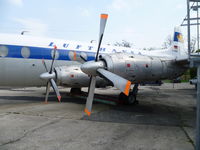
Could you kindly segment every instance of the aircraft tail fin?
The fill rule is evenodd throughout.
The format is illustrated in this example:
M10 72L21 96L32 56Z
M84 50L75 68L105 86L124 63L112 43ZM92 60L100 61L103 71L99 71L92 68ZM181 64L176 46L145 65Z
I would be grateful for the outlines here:
M183 36L181 31L180 27L175 27L174 29L174 33L172 45L172 47L173 45L172 50L176 51L180 50L180 49L184 44Z
M171 51L172 51L174 56L175 54L177 58L187 58L188 56L186 49L184 47L184 42L183 35L181 31L181 28L178 26L174 28L174 32L173 39L171 47Z

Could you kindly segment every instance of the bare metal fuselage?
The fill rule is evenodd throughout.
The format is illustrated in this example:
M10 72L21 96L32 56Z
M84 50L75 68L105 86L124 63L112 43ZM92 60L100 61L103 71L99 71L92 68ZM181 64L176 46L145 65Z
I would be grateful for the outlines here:
M97 46L90 43L88 44L62 40L56 40L23 36L4 35L0 35L0 86L20 86L24 87L31 86L46 86L47 81L41 79L40 75L46 71L42 61L44 59L49 70L52 60L52 47L55 43L58 48L58 58L56 58L54 66L56 75L56 79L59 84L69 87L87 87L89 84L89 76L81 71L80 67L82 62L81 61L80 56L84 57L88 61L94 60L96 52ZM105 69L129 80L133 83L146 81L166 79L172 79L177 77L184 73L188 66L177 64L175 61L175 56L179 56L179 51L182 56L182 49L180 48L178 52L173 52L172 50L146 51L135 50L128 48L107 46L103 45L101 48L100 53L105 64ZM101 86L110 85L108 81L98 77L97 85Z
M15 86L19 87L38 86L44 86L46 85L46 81L42 80L39 76L46 71L42 63L42 59L34 59L4 58L0 58L0 86ZM131 64L132 68L126 68L123 66L119 68L115 68L115 72L124 77L132 81L133 83L146 81L166 79L172 79L177 77L184 73L187 68L179 65L175 64L175 62L165 60L165 61L160 62L156 61L157 64L153 64L153 62L149 62L153 66L147 66L150 68L146 68L145 64L143 63L139 63L138 64L139 60L136 60ZM69 66L80 66L80 63L76 61L72 61L56 60L55 65L53 66L57 67L62 66L66 66L66 68ZM81 79L87 81L83 84L77 85L70 84L65 86L67 86L75 87L80 86L85 87L89 85L89 77L85 74L85 79ZM48 68L50 68L51 60L45 60L46 63ZM132 63L129 59L128 63ZM77 82L79 82L78 79Z

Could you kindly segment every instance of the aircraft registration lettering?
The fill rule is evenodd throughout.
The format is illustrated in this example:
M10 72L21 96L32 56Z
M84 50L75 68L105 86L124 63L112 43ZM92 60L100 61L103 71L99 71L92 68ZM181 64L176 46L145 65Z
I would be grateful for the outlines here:
M47 46L54 46L54 42L49 42L51 43Z
M88 50L92 50L93 46L88 46Z
M66 48L70 45L65 43L64 43L63 46L65 48Z
M107 48L100 48L100 51L104 51L105 53L106 49Z
M80 49L82 46L83 45L78 45L77 44L76 49Z
M114 50L113 48L112 53L116 53L117 52L115 48Z

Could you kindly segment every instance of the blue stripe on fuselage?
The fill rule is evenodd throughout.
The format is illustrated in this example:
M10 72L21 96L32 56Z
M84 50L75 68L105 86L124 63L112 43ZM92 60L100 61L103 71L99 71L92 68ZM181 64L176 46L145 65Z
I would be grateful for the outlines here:
M16 58L23 58L23 56L21 54L21 49L24 47L28 47L30 50L30 55L29 59L52 59L51 54L51 50L52 52L53 48L49 48L35 47L24 46L8 45L2 45L5 46L8 48L8 55L5 57ZM71 60L69 56L69 52L76 52L76 56L77 56L83 51L71 50L67 50L69 49L64 50L62 49L58 49L59 54L59 58L56 60ZM95 58L95 53L93 52L83 52L87 54L87 61L94 60Z

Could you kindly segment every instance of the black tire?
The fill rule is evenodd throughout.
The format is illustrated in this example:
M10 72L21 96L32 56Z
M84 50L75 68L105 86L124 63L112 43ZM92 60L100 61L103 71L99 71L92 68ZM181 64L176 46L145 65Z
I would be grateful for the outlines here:
M127 100L124 100L128 98L127 97L124 93L121 92L119 96L119 100L125 102Z
M123 93L121 92L119 96L119 100L121 101L125 104L130 104L128 105L133 104L138 104L138 101L136 99L136 95L135 95L131 93L130 92L129 96L127 96Z
M135 104L136 100L136 95L135 95L131 93L130 93L128 97L127 95L127 99L126 99L128 104Z

